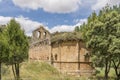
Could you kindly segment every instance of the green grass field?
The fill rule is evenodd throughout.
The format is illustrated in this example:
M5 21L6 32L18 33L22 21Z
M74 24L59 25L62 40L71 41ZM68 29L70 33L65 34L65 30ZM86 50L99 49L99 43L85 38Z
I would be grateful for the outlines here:
M104 69L97 68L98 73L99 72L96 76L92 77L89 79L86 77L79 77L71 76L64 74L62 74L56 69L52 66L44 62L25 62L21 64L20 68L20 72L21 80L94 80L98 80L98 78L96 79L96 77L102 77L104 76ZM2 68L2 80L14 80L14 76L13 75L11 66L9 66L3 65ZM111 69L109 76L111 77L115 77L115 74L113 69ZM110 80L112 80L111 78Z

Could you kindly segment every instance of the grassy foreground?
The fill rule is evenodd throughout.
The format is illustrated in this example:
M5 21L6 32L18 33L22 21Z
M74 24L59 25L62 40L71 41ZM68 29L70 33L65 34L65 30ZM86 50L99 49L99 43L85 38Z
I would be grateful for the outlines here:
M57 69L56 69L50 65L46 63L40 62L25 62L21 64L20 71L21 80L86 80L86 78L81 77L83 78L81 78L70 76L64 74L64 75L58 72ZM2 80L14 80L14 76L13 75L11 66L6 66L5 64L2 68Z
M97 75L92 77L88 79L87 77L77 77L71 76L64 74L61 73L56 69L52 66L47 63L43 62L25 62L21 64L20 68L20 72L21 80L103 80L104 73L104 69L97 68L98 73ZM2 80L14 80L14 76L13 75L11 66L9 66L3 65L2 68ZM110 79L108 80L114 80L115 74L114 70L112 68L109 75Z

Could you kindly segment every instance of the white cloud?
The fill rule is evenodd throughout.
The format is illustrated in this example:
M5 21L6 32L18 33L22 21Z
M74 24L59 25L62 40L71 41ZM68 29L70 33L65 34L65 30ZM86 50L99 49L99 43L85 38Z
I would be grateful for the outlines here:
M54 26L54 27L50 29L50 33L51 31L52 33L57 31L60 32L65 32L63 31L69 32L74 30L75 26L69 25L56 25L58 26Z
M78 23L83 24L85 22L87 22L87 19L74 19L73 21L74 23Z
M82 25L82 24L87 22L87 19L76 19L72 21L77 24L73 25L75 26L79 26Z
M26 34L29 36L30 36L33 30L37 28L41 25L43 24L35 21L33 21L27 18L25 18L21 16L18 17L14 19L17 19L15 20L19 22L22 28L23 29L24 29ZM0 25L3 25L8 23L13 17L8 17L0 16Z
M27 18L25 18L21 16L17 18L16 17L16 21L18 21L21 25L21 26L25 31L27 35L31 35L32 31L37 28L41 25L42 25L44 24L34 21L33 21Z
M60 25L54 26L51 30L50 28L50 32L56 32L56 31L60 32L67 31L68 32L73 31L76 26L80 26L81 25L85 22L87 22L87 19L77 19L72 22L75 22L75 25Z
M25 30L25 33L29 36L31 36L32 35L32 31L39 27L41 25L42 25L44 24L36 21L33 21L28 18L22 17L24 16L18 16L20 17L16 17L15 20L19 22L21 26L21 28ZM59 32L63 31L61 32L65 31L69 32L74 30L75 27L80 25L84 23L82 22L86 22L88 20L86 19L82 19L78 20L77 18L76 22L77 21L75 25L59 25L55 26L52 28L51 29L46 26L43 26L52 33L57 31ZM3 25L8 23L13 17L8 17L0 16L0 25Z
M92 10L98 10L106 6L107 4L111 6L120 4L120 0L98 0L95 2L97 3L92 6Z
M47 12L56 13L68 13L76 11L79 7L81 3L81 1L79 0L12 0L15 5L20 7L24 9L29 9L36 10L40 8Z
M12 17L6 17L0 16L0 24L3 25L8 23Z

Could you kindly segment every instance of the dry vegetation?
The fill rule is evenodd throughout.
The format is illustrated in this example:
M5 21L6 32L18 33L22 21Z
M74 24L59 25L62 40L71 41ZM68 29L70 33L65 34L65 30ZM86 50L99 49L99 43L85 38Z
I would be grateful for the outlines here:
M85 80L87 79L83 77L84 78L80 78L66 75L67 74L61 74L61 73L56 70L58 69L56 69L50 65L46 63L40 62L26 62L22 63L20 68L21 70L20 74L21 78L21 80L82 80L80 79ZM14 80L14 76L13 75L11 66L6 66L5 64L2 68L2 80Z
M97 68L98 74L94 77L89 78L89 79L86 77L79 77L71 76L64 74L62 74L56 69L50 65L46 63L40 62L26 62L22 63L20 68L21 70L20 74L21 78L21 80L94 80L98 80L98 78L103 78L99 80L102 80L103 79L104 73L104 69ZM2 80L14 80L14 76L13 75L11 66L9 66L3 65L2 68ZM110 77L110 79L108 80L114 80L115 74L114 70L112 68L109 75ZM97 76L97 79L96 78Z
M57 42L66 41L77 40L75 41L79 40L83 40L81 38L81 34L78 32L57 32L53 34L52 35L51 42L53 43Z

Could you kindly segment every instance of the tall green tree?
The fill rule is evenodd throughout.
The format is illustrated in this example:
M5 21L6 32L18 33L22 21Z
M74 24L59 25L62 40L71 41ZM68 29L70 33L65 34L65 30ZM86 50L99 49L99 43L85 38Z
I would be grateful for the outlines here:
M94 63L101 64L104 66L105 66L105 79L107 80L108 78L108 74L110 70L111 62L113 62L114 67L117 77L117 79L119 79L120 73L119 66L120 68L120 44L119 46L120 42L120 15L118 9L110 8L108 6L106 7L102 10L100 12L97 17L96 13L93 13L88 19L88 23L82 27L82 34L83 38L86 42L87 47L91 49L92 50L92 54L94 62Z
M10 20L10 21L7 26L6 32L7 38L8 36L9 51L9 58L8 56L9 62L8 60L9 64L13 65L12 66L12 68L15 78L15 80L19 80L20 78L20 69L19 71L20 67L20 63L21 63L27 59L28 57L28 51L29 47L28 43L28 39L23 30L21 30L20 24L15 21L15 19L14 19Z
M109 24L112 26L111 34L109 39L111 40L111 43L109 47L108 52L111 53L112 57L111 61L112 61L115 72L118 80L120 79L120 15L117 14L119 13L114 12L113 11L112 16L114 16L114 17L110 22ZM115 25L112 25L110 24L114 24Z
M8 50L8 43L7 38L4 33L4 28L6 27L0 27L0 80L2 80L1 77L1 69L2 63L7 62L7 60L8 54L7 56Z

